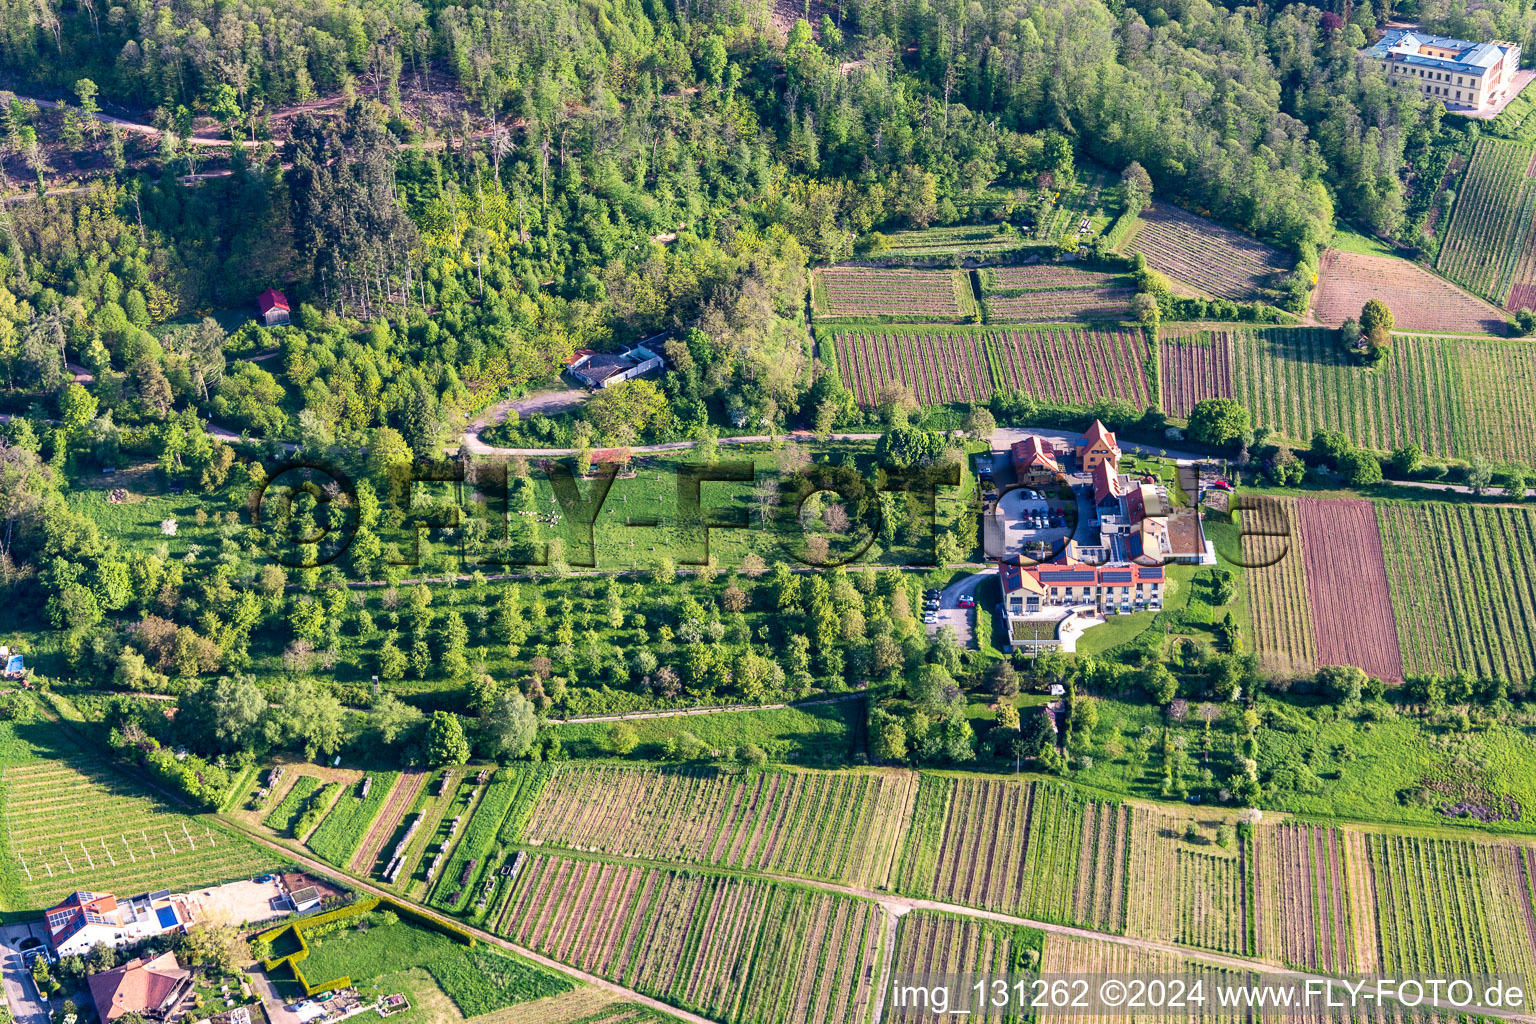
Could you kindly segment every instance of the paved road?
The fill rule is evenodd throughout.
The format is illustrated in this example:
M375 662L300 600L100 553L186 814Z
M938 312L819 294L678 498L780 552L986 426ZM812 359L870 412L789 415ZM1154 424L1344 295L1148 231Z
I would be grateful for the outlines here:
M49 1024L49 1006L38 997L38 992L22 959L19 944L29 936L41 939L41 928L27 922L0 927L0 954L3 958L3 988L6 1000L18 1024Z

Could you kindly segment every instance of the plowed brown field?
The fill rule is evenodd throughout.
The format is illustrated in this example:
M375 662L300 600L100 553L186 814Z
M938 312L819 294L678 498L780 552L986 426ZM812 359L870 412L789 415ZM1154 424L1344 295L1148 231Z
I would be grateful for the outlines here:
M1374 504L1368 500L1338 500L1303 498L1297 502L1303 542L1311 616L1316 638L1319 665L1356 665L1373 676L1390 681L1403 678L1401 653Z
M1406 260L1329 249L1323 255L1313 306L1314 317L1329 327L1337 327L1347 318L1358 318L1365 301L1374 298L1384 301L1393 314L1396 331L1504 334L1506 319L1499 309Z

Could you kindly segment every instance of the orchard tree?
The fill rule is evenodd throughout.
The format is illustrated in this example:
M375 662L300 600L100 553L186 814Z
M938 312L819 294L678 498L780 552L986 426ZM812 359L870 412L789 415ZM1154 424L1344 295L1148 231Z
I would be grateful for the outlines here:
M460 718L451 712L434 711L428 723L424 743L424 753L427 764L433 768L466 764L470 756L470 749Z
M1189 434L1194 440L1206 444L1221 447L1235 445L1252 429L1249 411L1233 398L1208 398L1197 403L1189 416Z

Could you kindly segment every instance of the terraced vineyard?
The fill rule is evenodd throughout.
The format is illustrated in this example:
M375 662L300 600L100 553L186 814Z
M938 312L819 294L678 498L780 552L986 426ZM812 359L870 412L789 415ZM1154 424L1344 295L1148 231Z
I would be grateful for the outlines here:
M753 1021L853 1023L869 1019L885 940L884 913L872 902L763 880L579 860L535 854L523 865L501 931L510 939L560 961L728 1024Z
M1234 336L1234 396L1252 411L1255 425L1268 427L1305 445L1317 429L1341 429L1358 444L1387 451L1409 440L1417 440L1428 452L1456 454L1462 419L1458 414L1459 377L1455 354L1441 338L1398 338L1380 369L1367 369L1350 362L1331 331L1283 328L1239 331Z
M1528 286L1536 285L1530 266L1533 247L1529 229L1536 212L1536 189L1530 185L1529 170L1535 150L1525 145L1487 137L1479 141L1471 163L1464 176L1436 264L1441 273L1496 303L1502 303L1515 286L1529 306Z
M978 312L968 272L961 270L918 270L836 266L815 270L812 280L812 312L819 319L934 321L955 322L975 316Z
M901 917L891 969L898 975L946 975L971 974L991 978L1021 970L1028 951L1039 951L1044 939L1043 933L1029 929L926 910L916 910ZM935 1024L953 1019L953 1014L922 1013L903 1008L898 1017L889 1003L894 997L888 992L884 1017L923 1024ZM998 1022L1018 1019L999 1012L974 1012L965 1018L969 1021Z
M885 886L917 791L917 775L901 771L842 773L759 772L746 777L672 771L601 767L560 767L531 815L524 837L527 842L653 860L675 860L814 877L870 887Z
M1065 406L1086 406L1106 397L1123 399L1140 409L1150 403L1151 395L1146 369L1147 345L1139 330L1058 329L1033 331L1015 330L989 332L986 347L995 387L1020 390L1042 401Z
M1053 922L1081 924L1118 933L1124 926L1124 880L1130 811L1122 805L1084 801L1077 791L1053 784L924 776L896 885L901 892Z
M1252 908L1247 905L1244 854L1240 847L1229 853L1213 846L1196 848L1182 841L1184 821L1138 806L1132 816L1128 877L1132 880L1127 907L1126 934L1201 947L1232 954L1249 954L1247 921Z
M1265 669L1281 677L1305 676L1316 671L1317 653L1305 576L1305 554L1293 499L1245 496L1241 497L1243 525L1242 553L1246 567L1254 649Z
M1351 900L1345 867L1346 835L1342 830L1306 825L1281 825L1258 828L1254 837L1256 921L1258 954L1301 968L1344 974L1363 970L1353 948L1356 935L1351 919Z
M1530 850L1510 844L1475 843L1372 834L1368 839L1368 850L1378 905L1382 972L1487 974L1500 973L1531 975L1536 971L1536 925L1528 879L1533 866Z
M1528 509L1429 503L1382 503L1377 509L1405 671L1408 675L1451 674L1463 671L1485 677L1499 676L1516 682L1536 679L1536 527L1536 519Z
M49 751L50 760L7 759L0 769L0 788L4 801L3 824L7 850L4 894L9 910L35 910L51 905L75 889L117 893L125 897L160 888L184 889L246 877L276 864L275 857L204 818L172 812L117 774L111 766L83 753Z
M1161 406L1167 414L1186 419L1198 402L1207 398L1230 398L1235 396L1233 378L1232 339L1230 331L1201 332L1190 336L1162 339L1160 343Z
M1278 250L1218 224L1164 203L1155 203L1141 213L1139 228L1122 247L1123 251L1143 254L1149 266L1175 280L1185 282L1211 295L1236 301L1256 299L1264 288L1272 286L1279 275L1291 268L1291 261Z
M933 406L950 402L986 402L994 391L981 337L972 332L905 328L834 330L833 341L838 366L845 384L864 408L878 406L883 386L891 383L907 385L920 403Z
M1038 264L1029 266L1001 267L980 271L984 308L988 322L1057 323L1079 320L1125 320L1130 318L1130 301L1135 292L1134 283L1127 275L1083 270L1064 264Z

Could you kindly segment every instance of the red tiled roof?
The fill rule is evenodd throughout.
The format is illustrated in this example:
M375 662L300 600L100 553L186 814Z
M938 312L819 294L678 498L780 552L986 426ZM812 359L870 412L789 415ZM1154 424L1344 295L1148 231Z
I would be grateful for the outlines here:
M286 296L280 291L269 289L260 294L257 298L258 309L263 315L275 308L284 311L289 311L290 307Z
M1000 565L1001 579L1005 593L1021 589L1035 590L1048 586L1126 585L1164 582L1165 574L1162 566L1147 566L1129 563L1120 563L1098 566L1064 557L1059 561L1024 567L1008 564Z
M1116 447L1116 438L1114 433L1109 431L1101 421L1096 419L1084 435L1082 445L1089 447L1102 443L1110 447Z
M167 952L151 960L135 959L115 969L91 976L89 980L90 991L103 1021L110 1021L128 1012L143 1014L157 1010L190 975L180 967L174 953Z
M1101 505L1114 498L1120 497L1123 493L1118 472L1113 464L1106 459L1095 466L1093 473L1093 484L1095 503Z
M1032 435L1011 445L1012 462L1016 470L1037 466L1044 466L1053 471L1059 471L1059 466L1053 450L1047 448L1044 442L1040 437Z

